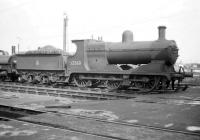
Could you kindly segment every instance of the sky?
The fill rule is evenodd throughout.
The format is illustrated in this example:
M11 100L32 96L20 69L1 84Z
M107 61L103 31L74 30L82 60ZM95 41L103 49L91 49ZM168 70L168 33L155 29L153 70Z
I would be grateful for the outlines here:
M12 45L20 44L20 51L33 50L46 45L52 45L58 48L62 49L63 45L63 14L66 13L68 17L68 36L70 40L79 39L88 39L92 37L95 39L102 35L104 41L115 42L120 42L122 33L125 30L130 30L133 32L135 41L141 41L156 40L158 37L158 32L157 27L164 24L167 28L166 33L166 38L174 40L177 42L179 49L179 57L178 61L185 63L200 63L200 15L200 0L0 0L0 49L7 50L10 54ZM69 52L74 48L68 48Z

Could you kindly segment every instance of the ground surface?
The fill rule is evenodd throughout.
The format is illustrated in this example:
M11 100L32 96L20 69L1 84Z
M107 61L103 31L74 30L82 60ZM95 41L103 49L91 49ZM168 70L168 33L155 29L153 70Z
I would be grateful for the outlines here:
M36 115L26 116L20 119L25 121L40 122L47 124L62 126L63 129L50 128L48 127L15 121L14 120L10 121L0 120L0 139L13 139L17 140L26 139L44 140L49 139L67 139L71 140L94 139L135 139L166 140L172 139L189 140L200 140L200 87L193 87L184 92L180 92L175 94L169 94L136 95L136 98L127 100L97 101L88 101L46 96L17 93L11 93L0 91L0 104L23 108L46 111L50 112ZM72 132L68 130L74 130Z

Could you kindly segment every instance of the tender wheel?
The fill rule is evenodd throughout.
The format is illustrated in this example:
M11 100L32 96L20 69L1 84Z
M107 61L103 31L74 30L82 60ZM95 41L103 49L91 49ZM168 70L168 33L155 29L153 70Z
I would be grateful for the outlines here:
M35 77L34 75L34 78L32 82L33 83L35 84L40 83L41 79L40 75L36 75Z
M22 76L20 75L17 80L19 82L23 83L24 82Z
M58 79L55 75L51 75L48 79L49 80L49 84L55 83Z
M1 76L0 79L0 81L5 81L6 80L6 76Z
M76 86L81 87L88 87L92 86L92 84L91 80L81 79L78 77L74 77L74 82Z
M19 75L17 79L18 82L23 83L28 81L28 80L27 76L23 74L24 75Z
M29 83L32 83L34 78L34 76L33 75L29 75L27 79L28 84Z
M42 75L41 82L44 84L48 84L49 83L49 79L48 76L44 75L43 77Z

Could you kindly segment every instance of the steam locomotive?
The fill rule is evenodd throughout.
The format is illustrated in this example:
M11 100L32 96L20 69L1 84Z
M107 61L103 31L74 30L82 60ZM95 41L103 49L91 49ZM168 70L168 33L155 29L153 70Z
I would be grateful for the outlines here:
M0 51L0 81L3 81L7 79L8 77L13 80L17 78L17 72L12 67L10 60L11 57L9 56L8 52L1 50Z
M95 40L91 39L83 40L73 40L72 42L77 48L75 55L70 55L63 51L47 46L34 51L29 51L24 53L20 53L10 56L7 62L9 66L8 71L2 70L0 72L4 76L1 80L5 79L5 74L3 73L11 73L6 76L14 81L23 82L48 84L57 83L63 83L80 87L105 87L109 89L130 88L147 92L155 90L162 90L173 89L180 85L180 82L186 77L190 77L192 74L185 73L183 68L180 68L178 72L175 72L174 65L178 57L178 48L174 40L165 40L165 26L159 26L158 29L159 36L157 40L153 41L133 41L133 33L130 31L125 31L122 35L122 42L115 43L111 42L105 42L101 40Z

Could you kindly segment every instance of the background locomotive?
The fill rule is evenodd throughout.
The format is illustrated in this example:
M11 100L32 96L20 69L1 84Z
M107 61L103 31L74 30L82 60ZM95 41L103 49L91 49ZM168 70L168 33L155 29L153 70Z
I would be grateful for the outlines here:
M1 50L0 51L0 81L5 80L9 77L12 81L13 80L17 78L17 73L15 69L14 69L12 64L11 66L11 62L13 64L15 63L10 61L11 59L9 58L11 58L8 53L8 52Z
M12 68L17 70L17 74L15 76L11 75L11 79L13 79L21 82L40 83L46 84L57 83L65 83L71 85L75 85L79 87L106 87L110 89L117 89L121 87L134 88L143 91L174 89L184 78L191 75L186 74L182 68L177 73L174 69L174 65L178 57L178 49L175 41L165 39L165 26L158 27L159 35L158 40L152 41L133 41L133 35L131 31L125 31L122 36L122 42L114 43L97 40L73 40L72 42L76 45L77 49L76 53L72 56L68 55L64 51L53 48L49 46L34 51L30 51L23 53L21 53L11 56L9 63ZM131 67L137 64L137 68Z

